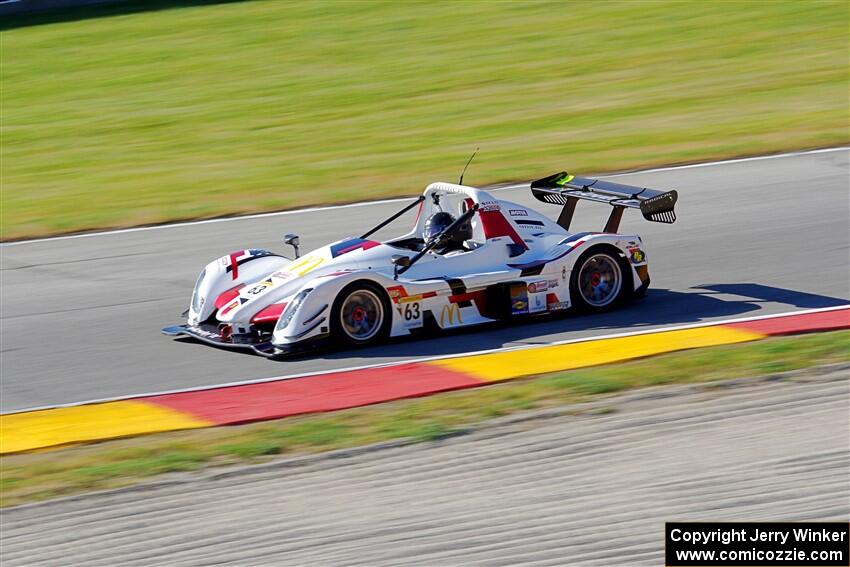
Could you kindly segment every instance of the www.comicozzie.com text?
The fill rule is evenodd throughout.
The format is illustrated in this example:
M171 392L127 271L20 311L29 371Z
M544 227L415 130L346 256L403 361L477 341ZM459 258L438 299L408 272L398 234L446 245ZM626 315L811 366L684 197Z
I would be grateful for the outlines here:
M738 529L716 529L708 531L684 530L677 528L670 532L671 539L676 542L681 541L693 543L721 543L726 545L732 542L744 542L748 541L787 543L789 538L793 534L794 540L798 542L840 542L845 541L846 532L838 530L814 530L810 528L794 528L790 530L766 530L742 528Z

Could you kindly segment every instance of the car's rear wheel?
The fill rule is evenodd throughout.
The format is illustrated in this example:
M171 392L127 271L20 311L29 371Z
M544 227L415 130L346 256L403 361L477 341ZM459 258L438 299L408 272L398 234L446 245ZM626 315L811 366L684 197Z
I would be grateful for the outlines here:
M573 302L577 309L590 312L603 312L615 307L625 295L626 285L626 279L623 264L616 254L607 247L602 248L597 247L589 250L580 257L573 269L570 281L570 286Z
M335 336L352 345L363 345L372 344L383 339L388 335L391 322L390 305L385 293L379 286L366 282L355 282L342 290L335 301L331 315L332 331Z

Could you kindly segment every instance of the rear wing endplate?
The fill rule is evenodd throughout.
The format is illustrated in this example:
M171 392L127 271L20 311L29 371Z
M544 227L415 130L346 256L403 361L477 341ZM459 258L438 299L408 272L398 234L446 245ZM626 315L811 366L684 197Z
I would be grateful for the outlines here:
M613 208L604 232L617 232L624 208L639 208L644 218L650 221L670 224L677 220L674 209L679 194L674 190L665 192L652 189L615 183L596 179L573 176L564 171L531 183L532 194L540 201L564 206L557 222L564 228L568 229L577 201L581 199L612 204Z

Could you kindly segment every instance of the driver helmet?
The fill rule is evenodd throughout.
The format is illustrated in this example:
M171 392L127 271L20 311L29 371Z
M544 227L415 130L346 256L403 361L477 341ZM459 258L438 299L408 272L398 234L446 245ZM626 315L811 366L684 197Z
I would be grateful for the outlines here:
M424 232L424 240L429 243L453 223L455 219L450 213L444 212L437 212L429 217L425 223Z

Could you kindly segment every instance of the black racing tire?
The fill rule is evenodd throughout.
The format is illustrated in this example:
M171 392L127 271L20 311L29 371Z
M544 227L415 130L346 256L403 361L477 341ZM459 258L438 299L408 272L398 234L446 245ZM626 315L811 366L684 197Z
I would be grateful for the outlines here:
M624 256L616 247L609 245L596 245L584 252L577 261L571 273L569 286L573 306L578 312L593 313L605 312L617 307L630 297L633 288L631 268Z
M370 281L356 281L343 288L338 294L331 309L330 320L331 336L343 343L354 346L364 346L378 343L388 338L392 321L392 308L388 295L382 287Z

